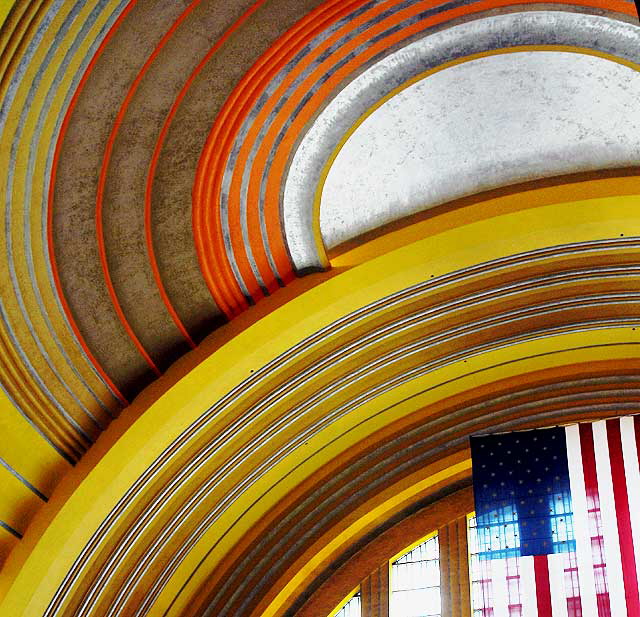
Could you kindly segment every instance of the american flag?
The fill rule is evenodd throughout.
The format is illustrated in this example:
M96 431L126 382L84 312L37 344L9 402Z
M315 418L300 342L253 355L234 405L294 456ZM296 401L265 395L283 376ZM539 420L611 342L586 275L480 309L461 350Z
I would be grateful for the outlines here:
M640 415L563 427L472 437L471 444L477 535L477 562L482 573L474 613L483 617L640 617L640 451Z

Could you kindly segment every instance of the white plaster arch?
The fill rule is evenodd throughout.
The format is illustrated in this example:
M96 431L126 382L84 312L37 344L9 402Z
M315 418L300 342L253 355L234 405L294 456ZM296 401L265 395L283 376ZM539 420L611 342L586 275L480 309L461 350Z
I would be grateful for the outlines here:
M332 165L323 188L320 210L321 233L327 249L392 221L468 195L503 186L557 175L640 164L640 72L600 57L560 51L533 51L495 55L472 60L435 73L403 90L372 113L347 140Z
M326 257L314 233L315 217L314 202L323 174L341 140L365 113L401 85L449 62L475 54L511 49L526 45L547 45L575 47L604 53L629 62L640 62L640 27L603 16L560 11L528 11L484 17L431 33L379 60L339 90L310 126L293 155L282 193L282 212L288 248L296 270L301 271L327 266ZM350 138L334 162L322 194L322 242L329 248L389 220L403 217L414 210L399 211L390 218L383 218L374 223L365 212L362 224L355 224L347 230L333 230L327 222L333 198L343 202L348 198L338 191L339 170L362 131L366 130L366 120ZM623 86L634 70L605 59L565 52L558 62L566 68L571 62L579 72L590 63L600 71L591 82L602 96ZM592 162L592 167L573 167L565 165L545 171L543 175L556 175L596 167L638 164L638 148L627 143L625 153L610 154ZM592 94L583 91L583 101L570 96L562 103L559 98L554 104L559 116L570 122L569 113L562 111L564 105L572 106L579 101L583 113ZM487 71L499 70L499 62L536 63L514 54L508 61L504 55L487 62ZM437 203L427 195L412 201L424 208ZM493 186L503 186L517 180L508 175L502 179L495 177ZM634 116L629 128L637 126L637 103L633 102L631 110L624 110ZM444 76L456 67L429 76L425 81L449 78ZM432 197L446 200L456 198L439 189ZM335 215L336 225L342 227L347 219L346 213ZM637 77L634 73L631 93L626 100L632 99L637 86ZM490 187L485 181L469 191L478 192ZM347 174L353 181L357 176L357 169L352 167ZM477 115L476 130L481 131L483 117ZM612 70L624 82L613 83ZM611 140L603 134L601 143L610 144ZM465 70L461 64L457 70L459 77ZM488 77L483 80L485 88L490 87ZM444 91L442 95L450 101L451 95ZM523 80L512 72L511 79ZM526 178L536 177L533 169ZM535 93L537 82L530 87ZM455 72L449 75L455 83Z

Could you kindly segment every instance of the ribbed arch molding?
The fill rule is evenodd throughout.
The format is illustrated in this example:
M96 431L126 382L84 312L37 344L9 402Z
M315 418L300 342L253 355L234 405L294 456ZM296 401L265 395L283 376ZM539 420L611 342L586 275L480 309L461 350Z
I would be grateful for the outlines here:
M119 411L122 402L109 380L96 368L88 351L81 347L62 308L64 301L57 293L48 242L48 189L55 140L75 86L110 27L125 14L127 1L102 2L39 0L13 3L0 32L0 194L3 200L0 221L0 280L0 402L3 439L0 448L0 480L3 489L0 504L0 561L25 531L36 510L49 497L58 481L94 442L100 432Z
M557 11L533 11L480 18L428 35L385 57L358 76L334 97L305 134L293 157L284 188L283 207L287 243L296 269L320 268L328 263L324 250L391 221L456 198L522 181L581 171L636 164L640 157L635 135L640 118L637 68L609 61L637 62L640 58L640 27L599 16ZM558 46L610 55L610 59L559 52L524 52L475 58L480 55L519 50L522 46ZM419 83L412 82L434 72Z
M65 502L25 560L8 564L18 573L0 608L8 614L81 615L211 614L278 615L294 603L318 574L359 538L412 503L468 480L469 463L464 440L473 431L565 417L599 416L636 410L639 279L640 229L635 195L545 205L507 213L427 237L338 275L267 316L207 358L148 409L111 447ZM495 381L512 380L503 397L493 398ZM539 371L549 371L546 388L538 382Z

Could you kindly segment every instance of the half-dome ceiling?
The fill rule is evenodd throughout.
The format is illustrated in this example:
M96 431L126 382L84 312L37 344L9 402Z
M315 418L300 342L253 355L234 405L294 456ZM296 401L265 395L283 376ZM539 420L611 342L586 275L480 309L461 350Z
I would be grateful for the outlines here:
M323 187L320 205L320 222L323 242L329 249L388 223L462 197L513 184L569 173L630 166L640 159L640 145L634 135L640 134L640 71L601 58L558 51L515 52L480 58L444 70L407 88L376 110L347 140L332 164Z
M293 158L284 191L284 222L289 249L297 270L326 264L323 247L331 248L362 233L414 213L468 195L516 183L564 174L635 165L639 158L637 139L637 33L634 26L591 15L546 11L530 11L476 19L426 36L387 56L349 83L327 106L305 134ZM311 231L319 208L322 245L316 249ZM596 44L592 33L599 32Z

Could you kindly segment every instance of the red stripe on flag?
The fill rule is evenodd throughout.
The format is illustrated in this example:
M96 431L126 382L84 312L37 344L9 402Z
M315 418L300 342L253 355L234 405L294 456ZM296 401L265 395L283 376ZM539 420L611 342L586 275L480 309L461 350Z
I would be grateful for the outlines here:
M552 610L549 575L548 563L546 555L534 555L534 566L536 589L536 596L538 613L538 617L552 617Z
M640 466L640 415L633 416L636 441L636 450L638 458L638 462Z
M628 617L640 617L640 598L639 594L630 514L619 420L615 419L606 422L610 461L611 465L616 515L619 535L623 577Z
M579 424L581 454L583 465L583 471L587 501L587 507L589 512L594 511L593 517L589 516L589 532L591 537L597 537L598 533L596 529L592 529L593 519L599 518L600 503L597 478L593 434L593 429L591 424ZM599 617L611 617L611 612L610 602L608 593L601 593L598 596L598 613ZM606 566L603 573L606 578ZM600 545L600 551L602 551L602 546Z

